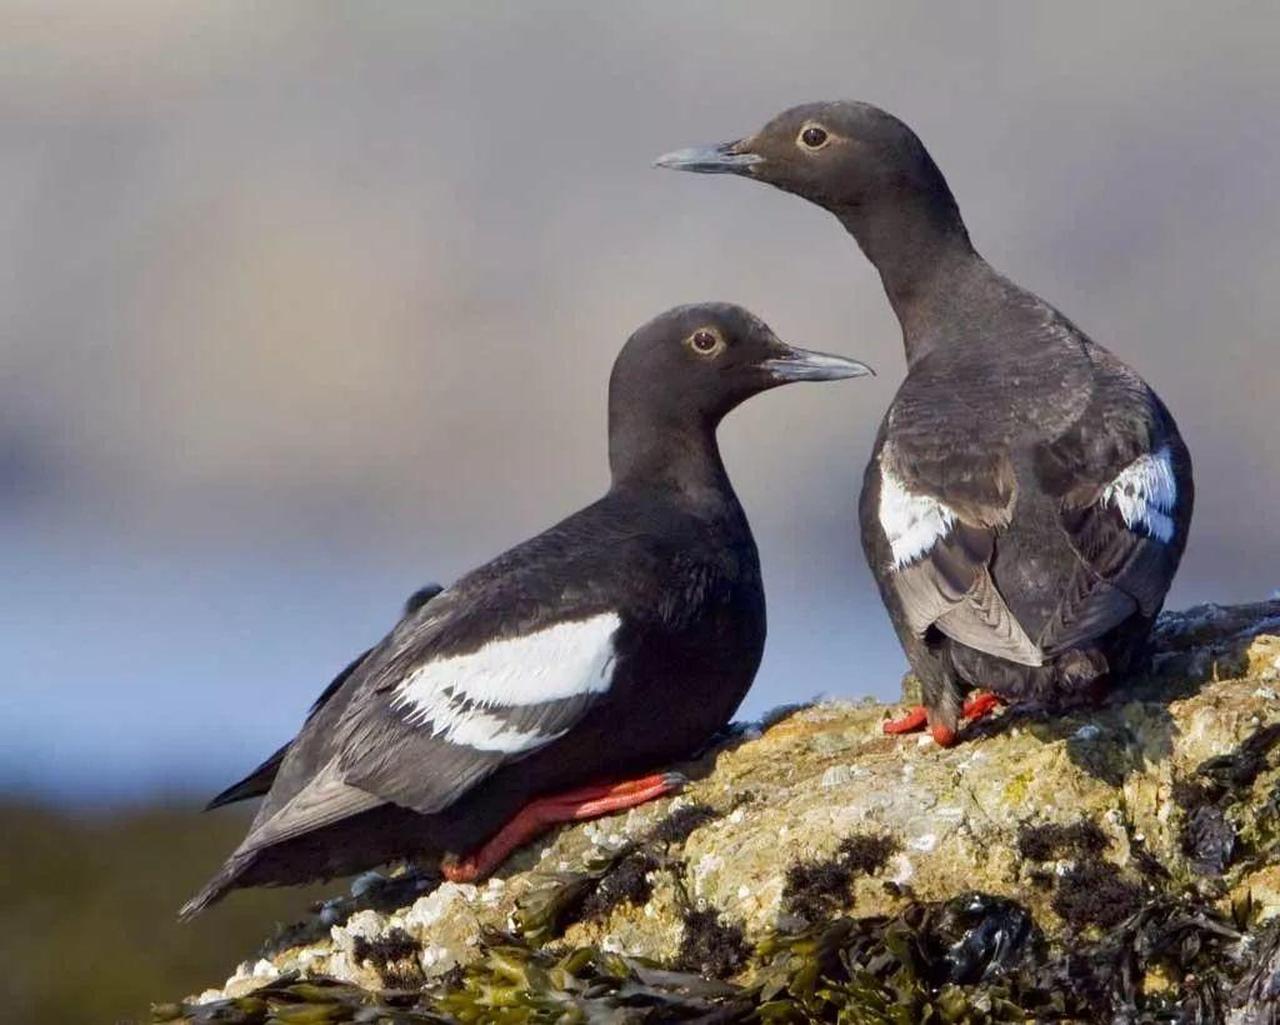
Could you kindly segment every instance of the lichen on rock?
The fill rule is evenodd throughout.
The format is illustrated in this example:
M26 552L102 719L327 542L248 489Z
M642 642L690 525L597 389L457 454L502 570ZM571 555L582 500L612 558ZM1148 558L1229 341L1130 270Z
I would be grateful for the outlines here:
M890 708L867 702L830 702L799 708L754 729L740 729L686 770L694 780L683 794L603 820L563 829L510 859L499 878L477 886L444 883L401 908L358 911L319 936L249 960L222 988L156 1011L164 1020L304 1020L295 1006L324 1003L328 1020L413 1021L586 1021L593 1009L617 1011L617 1021L717 1020L898 1022L1178 1020L1233 1023L1273 1022L1280 984L1280 600L1249 606L1207 606L1161 617L1150 677L1129 683L1104 706L1051 719L1006 712L950 750L881 733Z

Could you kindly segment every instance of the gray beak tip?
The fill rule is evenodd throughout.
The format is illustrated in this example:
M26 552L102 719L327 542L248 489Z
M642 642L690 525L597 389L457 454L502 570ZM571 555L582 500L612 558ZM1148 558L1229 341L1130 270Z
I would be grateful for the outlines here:
M793 348L787 356L767 361L765 365L779 382L806 381L828 381L876 375L874 369L861 362L837 356Z
M763 162L763 158L756 154L733 152L734 142L717 146L707 146L691 147L674 151L661 155L652 162L655 167L699 173L716 173L741 174L748 168Z

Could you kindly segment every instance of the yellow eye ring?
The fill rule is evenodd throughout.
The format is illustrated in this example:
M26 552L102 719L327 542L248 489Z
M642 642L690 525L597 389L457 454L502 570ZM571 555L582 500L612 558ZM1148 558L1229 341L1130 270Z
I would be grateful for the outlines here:
M696 354L703 357L712 357L717 355L725 348L725 344L718 332L711 328L703 327L693 332L686 341L689 348Z
M831 137L827 130L820 125L812 123L808 123L802 127L797 139L804 148L815 151L821 149L829 143Z

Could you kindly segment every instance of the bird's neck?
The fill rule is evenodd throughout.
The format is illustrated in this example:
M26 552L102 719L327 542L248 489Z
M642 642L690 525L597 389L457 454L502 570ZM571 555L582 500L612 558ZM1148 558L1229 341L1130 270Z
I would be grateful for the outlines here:
M937 341L939 333L931 328L946 321L964 306L969 283L989 268L972 246L957 207L944 182L929 190L917 190L880 202L871 202L835 211L836 215L880 274L887 295L902 328L908 364L916 363Z
M728 479L716 440L714 423L674 421L654 412L624 406L610 411L609 457L613 489L658 489L672 494L694 511L711 518L740 514L740 507Z

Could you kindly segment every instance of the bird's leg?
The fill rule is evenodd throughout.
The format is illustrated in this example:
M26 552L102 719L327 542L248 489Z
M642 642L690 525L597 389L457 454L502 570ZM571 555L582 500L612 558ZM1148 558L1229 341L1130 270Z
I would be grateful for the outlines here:
M451 855L442 860L441 871L447 880L454 882L473 882L490 874L515 850L555 825L589 819L631 808L679 790L688 781L682 774L667 772L618 783L588 786L538 799L527 805L480 848L462 859Z
M988 714L1003 701L995 694L985 691L976 692L961 704L959 688L951 678L944 676L937 678L926 676L922 681L924 704L910 707L902 717L885 721L882 728L886 734L895 735L919 731L927 728L938 746L949 747L956 742L959 722L976 720Z

